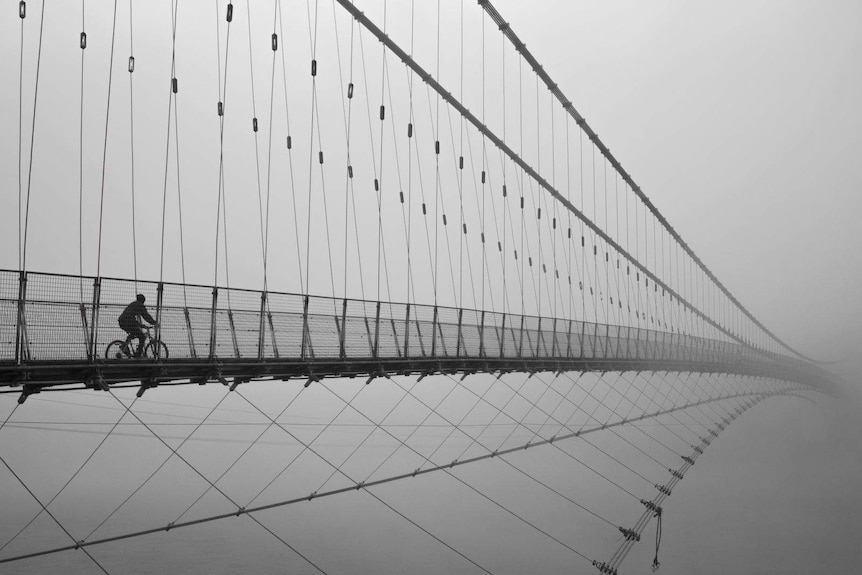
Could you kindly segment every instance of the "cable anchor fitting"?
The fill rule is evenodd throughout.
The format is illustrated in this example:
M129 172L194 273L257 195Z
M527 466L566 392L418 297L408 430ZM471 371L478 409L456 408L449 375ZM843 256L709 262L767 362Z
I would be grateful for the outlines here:
M627 541L633 541L640 542L640 535L631 529L627 529L622 527L618 527L619 530L624 536Z
M37 394L41 392L41 388L39 386L32 384L24 384L22 392L18 400L18 404L23 404L29 396L33 394Z
M608 575L617 575L617 570L613 568L609 565L603 562L599 562L595 560L592 563L594 567L596 567L599 571L601 573Z
M642 498L641 503L650 511L651 511L657 515L660 515L662 511L662 507L658 506L655 502L644 500Z
M671 490L666 486L657 484L653 486L660 492L667 496L671 496Z

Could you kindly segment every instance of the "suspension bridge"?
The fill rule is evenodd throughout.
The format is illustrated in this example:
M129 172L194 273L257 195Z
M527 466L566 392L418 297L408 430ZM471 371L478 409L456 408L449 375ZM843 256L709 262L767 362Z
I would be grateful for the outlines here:
M438 474L455 480L564 553L577 571L615 574L654 518L661 523L662 505L705 449L732 421L767 397L833 392L834 376L768 330L707 267L629 174L493 3L289 2L164 3L157 7L120 1L62 7L32 0L18 3L20 34L17 124L18 185L3 196L4 213L14 213L18 239L4 246L0 284L0 392L16 400L0 427L7 434L34 403L81 392L109 399L118 416L83 459L39 492L4 458L5 469L39 507L0 540L0 563L26 562L78 549L102 573L112 569L98 551L109 544L243 516L289 551L291 564L302 572L340 572L296 534L289 536L262 520L265 513L362 490L455 559L463 572L508 572L443 529L431 529L386 501L382 486ZM54 501L86 476L90 462L125 419L171 452L85 521L59 516ZM578 512L575 531L537 521L455 471L489 464L501 460L523 480ZM243 447L214 471L187 453L233 396L257 419ZM164 401L199 385L222 396L179 442L165 439L140 406L156 394ZM180 460L202 488L157 517L115 522L168 462ZM526 450L554 452L593 481L597 493L616 490L627 502L563 493L518 459ZM125 337L116 318L139 293L156 322L150 351L137 358L116 351L111 342ZM250 461L270 429L287 441L248 493L221 480ZM25 536L35 520L48 516L59 531L58 540L36 545ZM339 425L355 425L358 432L332 453L325 442ZM322 418L321 429L312 434L294 419L301 414ZM589 444L598 462L574 456L568 444ZM289 402L277 415L266 407L287 393ZM429 444L415 441L436 422ZM253 402L255 386L271 394ZM409 420L408 433L391 426Z

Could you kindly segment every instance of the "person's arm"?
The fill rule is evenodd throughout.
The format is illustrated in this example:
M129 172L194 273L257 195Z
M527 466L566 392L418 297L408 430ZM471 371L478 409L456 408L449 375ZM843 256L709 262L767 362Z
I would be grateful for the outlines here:
M149 323L153 325L157 324L156 320L151 316L143 305L141 305L141 311L140 316L144 319Z

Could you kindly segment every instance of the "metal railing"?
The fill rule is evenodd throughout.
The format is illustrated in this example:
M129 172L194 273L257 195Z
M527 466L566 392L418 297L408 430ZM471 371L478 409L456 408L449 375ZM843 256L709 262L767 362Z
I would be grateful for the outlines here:
M572 320L438 306L361 300L205 286L0 270L0 364L28 365L49 362L108 362L104 352L110 341L126 337L116 319L137 293L144 293L150 313L160 323L155 335L169 347L169 360L294 360L307 361L458 358L516 360L525 359L653 361L697 365L702 363L759 366L763 371L812 368L804 362L733 343L677 333Z

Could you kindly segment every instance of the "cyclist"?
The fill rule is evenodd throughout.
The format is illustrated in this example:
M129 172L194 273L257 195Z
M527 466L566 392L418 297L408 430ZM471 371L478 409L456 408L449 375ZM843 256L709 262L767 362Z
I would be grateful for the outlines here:
M141 357L142 349L146 337L141 328L142 326L138 318L142 318L154 326L158 325L156 321L148 312L144 304L146 297L142 294L137 294L136 299L127 306L121 314L118 319L119 326L128 334L126 341L130 343L132 339L138 339L138 345L134 357Z

